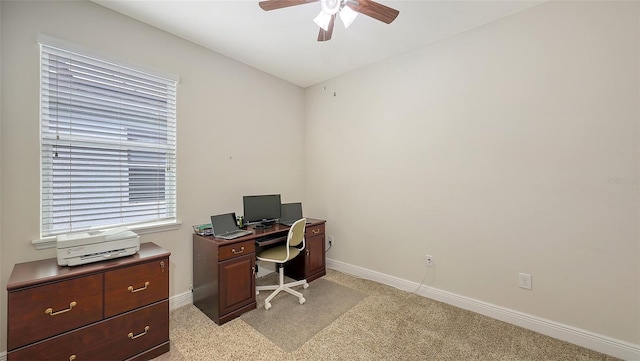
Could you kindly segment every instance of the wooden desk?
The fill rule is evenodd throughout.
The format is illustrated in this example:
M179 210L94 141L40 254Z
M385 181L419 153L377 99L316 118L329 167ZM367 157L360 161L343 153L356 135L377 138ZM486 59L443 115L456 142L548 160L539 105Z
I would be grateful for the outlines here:
M256 267L256 248L285 241L290 227L275 223L271 228L262 229L248 228L253 234L232 240L225 240L209 236L193 235L193 303L197 307L217 324L221 325L256 307L255 281ZM305 240L306 244L304 253L289 262L284 268L287 276L297 279L306 278L309 282L325 275L325 220L307 218L311 223L306 225Z

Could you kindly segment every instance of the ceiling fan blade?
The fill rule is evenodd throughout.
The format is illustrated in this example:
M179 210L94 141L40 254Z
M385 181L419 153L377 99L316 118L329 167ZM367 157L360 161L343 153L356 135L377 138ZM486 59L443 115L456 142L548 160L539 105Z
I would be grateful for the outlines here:
M278 9L292 6L305 4L320 1L318 0L267 0L259 2L259 6L266 11Z
M333 14L329 23L328 29L326 32L324 29L320 28L320 30L317 41L321 42L322 41L327 41L331 39L333 30L334 28L335 19L336 15L334 14Z
M351 9L355 11L371 17L383 22L389 24L394 21L399 14L398 10L383 5L371 0L353 0L345 2Z

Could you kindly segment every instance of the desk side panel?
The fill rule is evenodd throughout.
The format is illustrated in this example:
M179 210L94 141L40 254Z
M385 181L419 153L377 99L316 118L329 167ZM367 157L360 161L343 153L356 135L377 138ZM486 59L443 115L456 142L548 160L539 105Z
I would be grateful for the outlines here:
M218 244L208 238L193 234L193 304L215 322L219 321L219 297L218 252Z

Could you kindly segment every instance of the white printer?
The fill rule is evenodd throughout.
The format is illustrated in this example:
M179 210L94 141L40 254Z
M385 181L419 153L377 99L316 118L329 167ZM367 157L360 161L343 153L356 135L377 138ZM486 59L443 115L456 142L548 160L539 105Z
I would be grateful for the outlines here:
M132 255L139 251L140 247L139 236L135 233L125 227L120 227L109 230L67 234L57 236L56 246L57 250L57 263L61 266L75 266L125 256Z

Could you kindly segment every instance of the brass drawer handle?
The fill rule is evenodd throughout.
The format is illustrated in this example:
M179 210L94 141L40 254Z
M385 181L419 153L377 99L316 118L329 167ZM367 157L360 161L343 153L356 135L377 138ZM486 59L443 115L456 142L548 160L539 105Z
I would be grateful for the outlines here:
M133 340L146 334L150 328L149 326L145 326L144 331L142 333L135 335L131 331L128 335L128 337Z
M77 356L74 354L69 357L69 361L73 361L76 360Z
M320 233L320 229L319 228L317 229L313 229L312 232L313 234L317 234Z
M237 252L235 248L231 249L233 250L231 251L235 254L240 254L244 252L244 246L238 251Z
M47 308L45 311L45 313L51 315L49 316L53 316L61 314L69 311L78 304L74 301L69 304L69 308L54 312L52 308Z
M147 282L145 282L144 286L140 288L136 289L133 288L133 286L129 286L127 290L133 293L134 293L145 290L149 285L150 284L147 280Z

